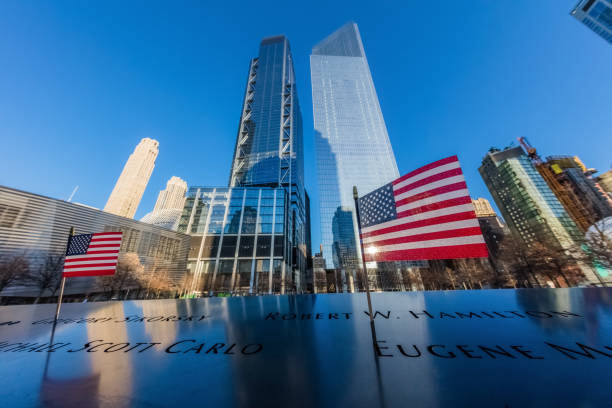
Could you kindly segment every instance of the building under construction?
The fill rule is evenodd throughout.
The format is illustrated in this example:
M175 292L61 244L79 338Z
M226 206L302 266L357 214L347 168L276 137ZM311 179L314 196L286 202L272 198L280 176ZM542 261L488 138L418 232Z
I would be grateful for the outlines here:
M584 234L595 222L612 215L612 201L597 182L590 176L597 171L593 169L588 169L577 156L548 156L544 162L534 147L530 145L526 138L522 137L518 139L535 167L578 227Z
M491 148L484 158L479 171L509 228L517 241L529 246L535 243L549 242L553 247L567 249L575 246L582 236L578 228L548 184L521 147L510 147L503 150Z
M507 224L518 247L527 248L537 248L537 245L542 245L555 251L572 252L577 250L584 238L584 234L561 202L559 192L566 193L566 191L558 181L552 172L548 171L539 158L534 156L535 151L530 152L530 158L521 147L508 147L503 150L491 148L484 158L479 171ZM585 279L585 283L597 283L602 282L590 267L580 267ZM566 199L571 195L560 195ZM534 164L537 159L540 163Z

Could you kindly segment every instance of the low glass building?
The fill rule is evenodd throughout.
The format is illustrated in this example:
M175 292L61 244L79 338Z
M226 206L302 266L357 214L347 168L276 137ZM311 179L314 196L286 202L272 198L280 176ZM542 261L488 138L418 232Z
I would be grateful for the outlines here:
M188 192L184 208L179 222L178 231L191 235L191 242L187 266L191 274L191 291L194 295L233 294L237 295L293 293L300 284L291 278L290 252L291 248L287 232L287 216L289 201L285 188L261 187L191 187Z

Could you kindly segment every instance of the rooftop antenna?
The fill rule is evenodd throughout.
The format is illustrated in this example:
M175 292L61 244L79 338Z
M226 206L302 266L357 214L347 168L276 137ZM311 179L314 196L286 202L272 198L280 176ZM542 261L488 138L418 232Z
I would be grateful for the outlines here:
M73 190L71 194L67 200L67 202L71 202L73 197L78 189L79 188L78 184Z

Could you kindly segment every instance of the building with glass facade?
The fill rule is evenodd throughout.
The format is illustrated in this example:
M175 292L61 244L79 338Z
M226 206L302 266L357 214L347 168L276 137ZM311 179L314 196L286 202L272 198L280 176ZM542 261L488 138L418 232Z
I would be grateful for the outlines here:
M568 213L583 234L594 224L598 221L612 216L612 201L602 188L591 176L596 170L587 168L577 156L548 156L542 166L546 166L554 180L549 180L549 185L559 198ZM563 194L565 199L561 200Z
M309 233L304 183L304 171L302 119L298 100L293 62L288 40L283 36L265 38L261 43L258 57L251 60L249 70L229 182L229 187L258 187L283 188L289 198L290 205L286 213L287 219L286 232L282 231L287 242L286 262L282 262L283 276L289 287L295 287L299 290L307 269ZM274 291L269 285L268 290Z
M607 41L612 44L612 0L580 0L571 12L570 14L573 16Z
M291 203L286 189L282 187L232 187L190 187L179 223L178 231L191 235L191 243L188 257L188 267L193 277L190 290L194 295L212 295L221 293L241 295L262 294L295 293L299 284L291 276L290 253L292 249L288 226L290 217Z
M15 256L24 256L33 272L44 263L48 255L61 256L65 254L70 227L74 227L77 234L86 233L123 231L123 236L119 261L124 254L136 254L143 269L143 278L170 280L179 290L187 271L186 265L190 237L186 235L82 205L38 195L6 187L0 185L0 261ZM96 286L94 278L83 277L67 279L66 294L94 292L100 288ZM2 295L34 296L38 290L27 286L11 287L4 290Z
M479 171L483 179L508 225L515 237L528 245L537 242L547 242L565 249L573 247L582 235L576 225L521 147L513 147L501 151L493 149L485 156Z
M344 285L354 277L354 271L361 263L352 192L352 187L356 185L361 196L399 177L396 163L357 25L349 22L314 46L310 57L317 171L319 193L322 251L328 268L335 268L349 273Z

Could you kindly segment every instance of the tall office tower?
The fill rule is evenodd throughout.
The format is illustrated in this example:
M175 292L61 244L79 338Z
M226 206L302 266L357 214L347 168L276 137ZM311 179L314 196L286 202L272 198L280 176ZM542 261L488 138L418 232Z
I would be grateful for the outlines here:
M162 227L167 229L176 230L178 227L178 222L184 206L187 189L187 183L179 177L174 176L167 182L166 189L160 191L153 211L146 214L140 221Z
M130 156L124 167L122 172L104 208L104 211L117 215L129 218L133 218L149 180L155 165L155 161L158 154L159 141L148 138L143 138Z
M158 196L153 212L155 212L167 209L178 209L182 210L185 202L185 195L187 191L187 183L179 177L173 176L167 183L165 190L161 190Z
M612 0L580 0L571 12L570 14L583 23L588 27L607 41L612 44Z
M261 42L258 57L251 60L243 103L242 110L229 183L230 187L282 187L287 191L290 202L289 222L287 232L290 240L283 266L283 281L298 286L298 292L306 270L307 254L307 235L304 181L304 170L302 122L297 93L293 63L288 40L283 36L267 37Z
M357 25L350 21L315 46L310 57L315 135L315 143L319 192L321 232L323 252L328 267L350 271L359 266L361 262L352 191L356 185L361 196L398 177L398 170Z
M514 236L528 245L537 242L546 242L557 247L567 249L573 247L581 235L576 225L521 147L515 147L503 150L491 149L484 158L479 171L483 179Z

